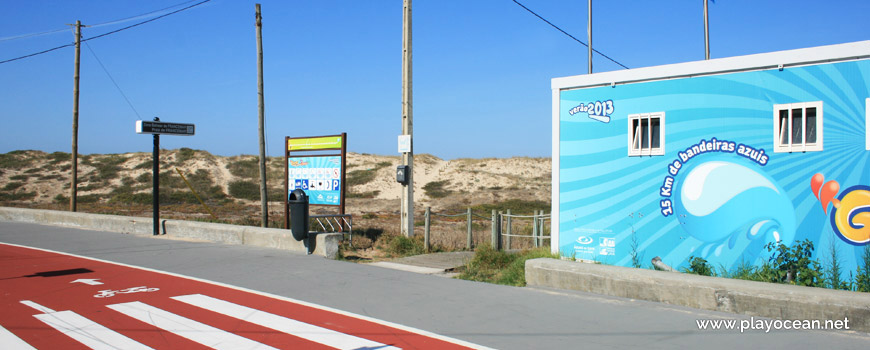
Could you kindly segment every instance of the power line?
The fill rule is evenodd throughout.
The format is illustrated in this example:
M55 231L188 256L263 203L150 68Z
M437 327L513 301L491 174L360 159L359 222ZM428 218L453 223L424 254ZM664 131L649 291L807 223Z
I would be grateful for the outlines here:
M112 31L90 38L81 40L83 42L89 41L109 35L141 25L145 24L170 15L187 10L211 1L212 0L205 0L183 8L154 18ZM46 50L22 56L5 60L0 62L2 64L18 60L35 56L57 50L63 48L76 45L73 43L68 44L56 47ZM163 11L161 9L155 12ZM115 22L123 21L124 20L114 21ZM113 23L113 22L104 23L104 24ZM139 17L138 15L133 17Z
M587 44L573 36L533 11L516 0L511 0L515 3L527 11L567 36L581 44L585 47L589 47ZM613 59L597 50L593 48L592 50L596 53L625 69L629 69L628 67Z
M125 27L112 31L93 37L81 41L87 41L92 40L109 35L125 30L144 24L163 18L176 13L184 11L203 4L212 1L210 0L205 0L200 2L172 12L144 21Z
M98 24L90 25L87 27L97 27L116 24L126 22L135 19L143 18L153 14L161 12L197 1L198 0L192 0L177 4L160 9L137 15ZM52 34L66 31L66 29L58 29L56 30L16 35L7 37L0 38L0 42L27 38Z
M138 112L133 105L126 95L117 83L101 61L89 45L90 44L84 43L88 49L92 54L103 70L107 75L111 81L118 90L125 100L130 107L137 116L140 121L142 119Z

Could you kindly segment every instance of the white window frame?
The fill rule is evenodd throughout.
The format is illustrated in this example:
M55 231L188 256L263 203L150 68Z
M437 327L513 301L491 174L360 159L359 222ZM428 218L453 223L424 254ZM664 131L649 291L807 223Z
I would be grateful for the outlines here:
M628 116L628 156L643 156L664 155L665 151L665 112L634 114ZM652 119L659 119L659 146L654 148L651 144L653 139L653 129L651 126ZM640 144L642 141L642 124L643 120L647 120L647 139L649 143L646 148ZM638 121L639 128L633 128L633 121Z
M775 104L773 107L773 135L774 153L804 152L823 151L823 101L816 101L814 102L806 102L786 104ZM815 143L806 143L806 124L807 120L805 111L809 108L816 108L815 122L816 138ZM794 142L793 137L793 111L801 108L801 142ZM788 111L788 116L784 123L780 123L780 111L784 110Z

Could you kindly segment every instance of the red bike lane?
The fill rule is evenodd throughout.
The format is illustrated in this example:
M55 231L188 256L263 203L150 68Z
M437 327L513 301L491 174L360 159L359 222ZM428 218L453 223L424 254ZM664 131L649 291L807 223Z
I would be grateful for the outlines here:
M130 349L286 349L447 349L476 348L480 346L415 329L291 299L168 273L39 249L0 243L0 343L7 349L111 349L115 348Z

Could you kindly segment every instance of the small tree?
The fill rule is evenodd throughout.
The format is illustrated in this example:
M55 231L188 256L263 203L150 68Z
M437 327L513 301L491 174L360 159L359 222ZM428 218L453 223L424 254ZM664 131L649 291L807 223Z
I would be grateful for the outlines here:
M814 248L813 242L807 239L805 240L796 242L794 246L790 248L784 244L774 243L769 243L764 247L772 254L769 261L777 272L777 282L794 284L806 286L818 286L823 283L823 278L819 261L811 259Z

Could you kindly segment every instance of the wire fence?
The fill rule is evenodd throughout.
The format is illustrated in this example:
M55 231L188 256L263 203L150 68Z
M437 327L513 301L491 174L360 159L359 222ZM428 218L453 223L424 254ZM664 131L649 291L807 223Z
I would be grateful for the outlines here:
M487 242L486 228L489 227L489 243L494 249L503 250L524 249L548 246L550 237L550 214L546 214L543 210L535 211L530 215L521 215L513 214L510 210L502 211L492 210L489 217L475 214L470 207L463 213L449 214L432 212L431 207L427 207L424 216L424 246L427 251L431 248L433 230L441 233L440 240L444 245L445 241L455 241L461 235L457 235L460 223L465 220L465 248L471 250L476 246Z

